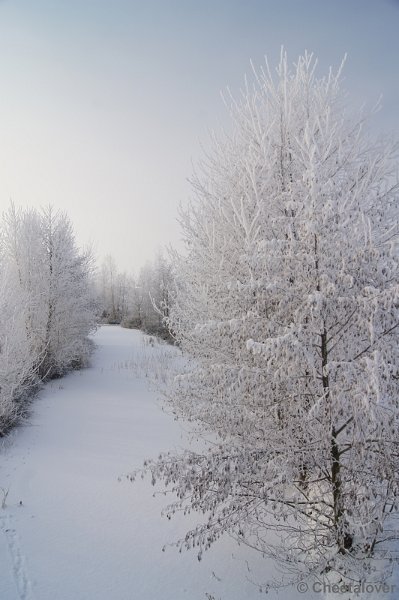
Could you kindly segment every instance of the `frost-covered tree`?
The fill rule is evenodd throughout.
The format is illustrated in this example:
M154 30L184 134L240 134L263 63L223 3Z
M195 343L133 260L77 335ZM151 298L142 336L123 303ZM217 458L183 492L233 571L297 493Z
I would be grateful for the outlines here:
M23 414L25 398L39 380L59 376L67 370L78 366L86 359L88 351L87 335L95 325L93 296L90 283L91 257L77 248L71 223L66 216L49 208L40 212L33 210L17 210L12 204L1 220L0 238L0 435Z
M89 252L81 252L76 245L72 225L66 214L54 211L51 206L40 213L40 227L43 271L42 282L43 328L41 332L44 356L41 372L42 376L49 377L61 375L65 371L84 362L87 356L87 335L94 327L94 303L90 281L92 257Z
M295 576L344 576L358 580L381 578L396 555L392 544L397 537L394 521L398 506L399 375L398 198L396 148L386 142L373 142L364 131L365 117L348 115L339 83L340 73L317 79L313 57L305 55L290 70L284 53L274 76L267 66L255 75L253 86L247 83L240 99L228 101L232 122L232 134L215 140L213 153L205 159L193 181L196 197L182 216L187 252L178 262L178 284L168 321L188 359L187 371L177 378L170 393L179 414L219 434L219 441L203 454L168 455L149 465L154 477L172 484L180 499L169 511L182 507L207 513L207 523L188 533L182 545L204 551L225 531L276 560Z

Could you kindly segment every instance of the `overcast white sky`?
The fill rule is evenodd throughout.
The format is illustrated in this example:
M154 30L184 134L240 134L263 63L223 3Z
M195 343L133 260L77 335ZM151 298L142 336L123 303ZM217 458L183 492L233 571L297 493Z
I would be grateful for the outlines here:
M50 203L70 214L80 244L93 243L99 257L112 253L121 269L135 270L154 255L158 247L178 240L177 206L191 195L187 180L200 153L200 140L206 144L208 129L218 128L225 115L219 92L227 86L238 91L251 60L260 65L265 54L275 64L283 43L292 61L307 48L319 57L320 73L339 63L346 51L349 57L344 76L352 104L371 103L383 93L383 111L375 118L375 129L399 134L399 1L393 0L163 0L0 0L0 208L7 208L10 198L18 205L39 206Z

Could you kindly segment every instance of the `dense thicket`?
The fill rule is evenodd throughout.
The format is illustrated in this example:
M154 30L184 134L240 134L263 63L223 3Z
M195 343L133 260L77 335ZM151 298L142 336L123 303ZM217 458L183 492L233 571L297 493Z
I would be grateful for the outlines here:
M42 380L59 376L69 369L78 367L86 360L88 353L87 335L95 326L93 293L90 280L91 270L91 259L89 253L83 253L77 248L71 223L65 214L54 211L51 207L39 212L35 210L18 210L12 207L3 215L0 226L0 436L24 413L27 397L37 383Z
M193 181L196 197L182 218L188 253L178 262L178 288L168 320L184 352L191 358L187 371L178 378L171 393L174 405L183 415L220 434L220 442L203 454L166 455L150 466L154 477L172 483L181 500L170 511L182 506L209 514L207 523L186 535L185 546L198 546L200 553L227 531L264 554L272 556L297 576L339 574L359 580L383 577L384 569L396 556L389 543L397 537L393 519L397 514L399 492L398 415L399 387L399 309L397 153L389 143L373 142L363 133L365 118L349 118L339 87L339 74L317 79L312 57L302 56L291 71L284 55L274 77L267 68L258 73L238 101L231 100L232 135L215 141L213 153L204 161Z

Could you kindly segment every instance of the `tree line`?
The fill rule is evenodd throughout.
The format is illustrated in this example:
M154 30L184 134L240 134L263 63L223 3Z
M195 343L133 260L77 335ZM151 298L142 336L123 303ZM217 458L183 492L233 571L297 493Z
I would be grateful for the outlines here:
M140 270L136 277L119 271L113 257L109 255L105 258L97 272L95 283L99 318L100 322L111 324L120 324L124 327L135 328L168 340L172 339L171 333L168 328L166 322L169 313L174 281L173 269L171 261L159 252L153 261L148 261Z

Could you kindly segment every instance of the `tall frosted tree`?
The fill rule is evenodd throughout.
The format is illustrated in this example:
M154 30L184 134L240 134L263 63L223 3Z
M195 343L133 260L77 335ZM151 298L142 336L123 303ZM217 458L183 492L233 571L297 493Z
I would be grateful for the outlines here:
M41 368L42 375L51 377L62 374L65 370L78 365L85 360L87 352L87 335L94 327L94 298L90 283L91 267L91 257L89 252L81 252L75 242L72 224L66 214L54 211L51 206L40 213L40 228L43 272L42 277L43 320L42 339L44 358Z
M188 359L187 369L175 381L169 395L180 414L219 434L220 441L203 454L166 455L149 465L154 477L171 483L180 498L170 513L182 506L208 514L207 523L188 533L182 545L199 547L199 555L226 531L277 561L296 577L312 576L347 577L358 581L383 578L396 558L394 546L398 496L399 303L397 154L394 146L385 141L373 142L365 131L365 116L349 116L339 83L340 72L318 79L313 58L305 54L290 70L284 53L274 75L267 66L255 74L253 84L248 83L239 99L228 101L233 133L215 141L213 152L204 160L193 179L195 199L182 216L187 251L176 267L179 276L168 322Z

